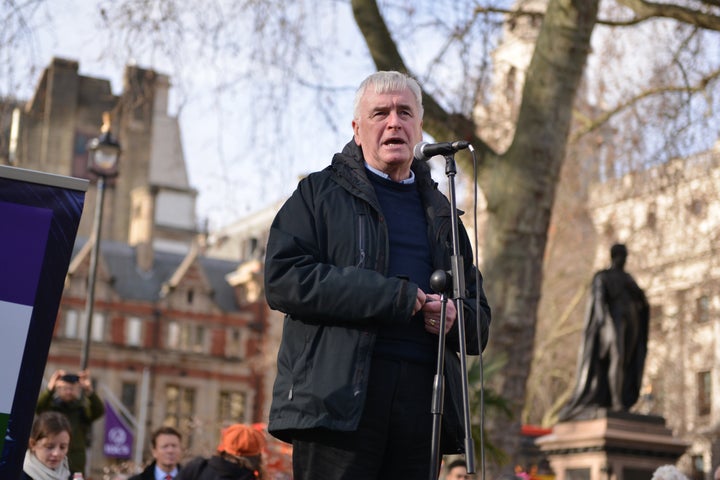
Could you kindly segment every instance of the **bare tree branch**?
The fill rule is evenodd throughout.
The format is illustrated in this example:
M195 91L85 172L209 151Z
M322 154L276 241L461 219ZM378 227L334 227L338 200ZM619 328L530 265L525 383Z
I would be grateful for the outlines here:
M695 25L701 28L709 30L720 31L720 17L716 14L712 14L700 9L694 9L676 4L651 2L643 0L617 0L618 3L632 9L636 16L636 22L642 21L652 18L665 18L674 19L686 23ZM716 2L705 1L700 3L710 6L718 6Z
M595 117L591 119L579 112L576 112L575 118L583 127L574 131L569 140L572 143L578 141L579 138L600 128L607 124L612 118L636 104L651 97L667 94L685 93L689 94L705 92L709 84L720 77L720 70L714 70L704 77L694 85L661 86L661 87L647 89L630 98L625 99L623 102Z

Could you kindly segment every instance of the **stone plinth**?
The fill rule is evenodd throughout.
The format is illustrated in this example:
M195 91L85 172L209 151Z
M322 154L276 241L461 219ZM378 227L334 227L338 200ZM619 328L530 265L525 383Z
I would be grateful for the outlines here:
M610 412L600 409L588 415L554 425L552 433L536 439L536 443L547 456L558 480L649 480L654 470L661 465L674 464L687 448L687 444L673 437L672 432L667 428L663 417L632 414L624 412Z

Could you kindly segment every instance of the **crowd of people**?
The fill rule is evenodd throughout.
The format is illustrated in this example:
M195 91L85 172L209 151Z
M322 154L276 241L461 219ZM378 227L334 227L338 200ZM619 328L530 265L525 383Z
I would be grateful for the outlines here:
M71 457L73 438L87 439L87 429L97 417L97 408L94 415L72 415L75 409L84 408L90 413L92 401L82 402L83 395L97 397L87 385L89 377L87 371L76 377L59 370L52 376L47 391L42 393L37 407L38 413L32 426L28 446L23 463L23 475L21 480L70 480L76 472L82 472L84 456L76 455L74 464ZM153 431L150 438L150 460L141 471L133 475L116 475L112 480L256 480L265 478L263 453L267 442L265 433L261 427L238 423L229 426L221 431L218 446L212 455L195 457L184 464L183 436L177 429L167 426L162 426ZM466 462L461 456L444 463L440 477L444 480L465 480L477 478L477 474L468 474ZM689 480L675 465L663 465L654 471L651 480ZM532 479L534 475L517 466L514 475L502 477L515 480ZM715 469L713 480L720 480L720 466ZM49 391L53 400L48 402Z

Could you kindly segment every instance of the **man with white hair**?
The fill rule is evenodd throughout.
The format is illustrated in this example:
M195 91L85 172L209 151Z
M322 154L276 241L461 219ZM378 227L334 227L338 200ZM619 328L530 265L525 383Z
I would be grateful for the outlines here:
M441 306L439 294L430 293L430 277L434 271L451 269L452 242L451 209L447 198L438 191L426 162L414 160L414 146L422 140L422 93L416 81L401 72L377 72L363 81L356 93L352 140L334 157L330 166L303 179L277 215L270 229L265 266L265 290L269 307L286 313L269 418L269 433L293 444L294 480L379 480L383 479L426 480L430 472L432 444L432 396L437 356ZM447 303L445 366L446 394L441 453L460 453L465 435L461 420L458 315L453 301ZM491 312L482 287L482 278L470 261L474 256L465 229L460 226L461 254L467 260L462 270L466 283L464 308L467 354L479 354L479 337L485 347Z

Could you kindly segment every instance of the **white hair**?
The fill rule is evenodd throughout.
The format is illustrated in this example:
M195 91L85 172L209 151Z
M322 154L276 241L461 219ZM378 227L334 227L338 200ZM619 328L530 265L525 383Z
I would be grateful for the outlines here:
M375 93L381 94L384 93L401 91L408 89L412 92L416 100L420 118L422 118L424 111L422 103L422 96L421 87L415 79L405 74L395 71L379 71L370 75L361 83L356 92L354 103L353 119L357 120L359 115L359 105L362 98L368 88L373 85Z
M665 465L657 468L654 473L651 480L689 480L678 468L673 465Z

